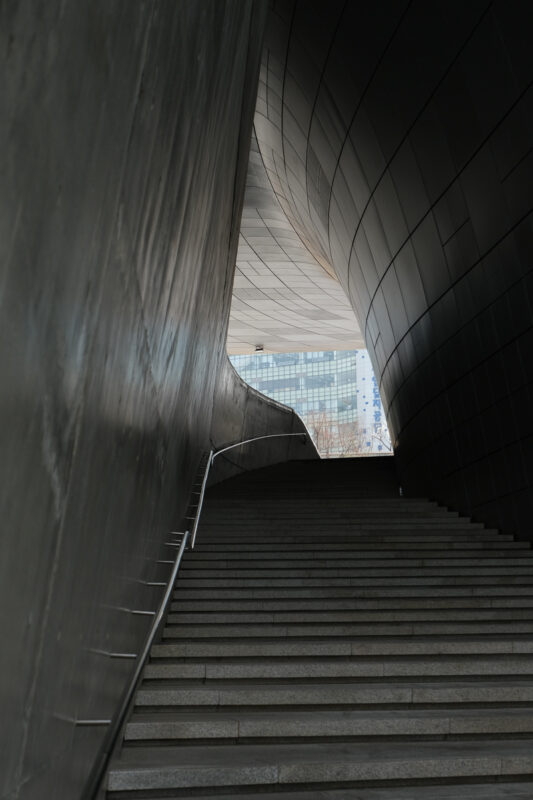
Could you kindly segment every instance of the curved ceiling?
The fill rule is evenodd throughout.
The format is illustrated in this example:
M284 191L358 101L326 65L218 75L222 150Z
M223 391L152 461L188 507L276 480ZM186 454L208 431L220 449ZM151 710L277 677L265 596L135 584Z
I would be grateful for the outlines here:
M252 140L235 276L227 345L229 354L244 354L254 352L259 345L266 352L281 352L354 349L365 346L353 311L344 291L336 278L326 272L327 262L322 266L302 241L287 218L273 190L263 164L254 133ZM260 115L260 98L256 115Z
M391 430L402 485L407 493L430 496L496 526L531 538L533 449L529 410L533 393L533 147L533 71L528 4L491 0L382 0L378 3L356 3L345 0L272 0L265 39L255 121L258 145L271 186L294 230L325 269L332 268L350 299L363 330Z

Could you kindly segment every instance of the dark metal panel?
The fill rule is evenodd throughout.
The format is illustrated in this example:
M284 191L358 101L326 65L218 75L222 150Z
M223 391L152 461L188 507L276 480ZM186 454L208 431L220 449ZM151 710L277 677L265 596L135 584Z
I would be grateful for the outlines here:
M533 254L531 177L533 120L531 94L533 71L526 5L480 2L395 5L394 14L387 3L346 5L342 24L328 36L313 39L319 52L307 60L302 48L292 49L292 39L304 39L299 13L280 22L279 38L268 38L264 59L282 66L290 54L291 79L302 88L301 97L313 96L317 64L325 63L323 89L312 108L297 110L303 119L311 112L307 185L310 214L301 214L301 175L296 186L283 161L285 130L272 126L260 140L260 149L276 151L282 204L289 218L304 230L304 239L330 253L331 265L344 285L363 326L395 441L397 458L405 489L427 495L529 538L533 471L523 417L529 415L532 310L529 284ZM319 0L305 4L306 14L320 20L328 4ZM497 480L498 469L513 458L517 459L503 486ZM318 180L322 174L329 176L336 152L337 166L332 180ZM372 24L372 14L381 13L382 25ZM515 357L504 358L512 342Z

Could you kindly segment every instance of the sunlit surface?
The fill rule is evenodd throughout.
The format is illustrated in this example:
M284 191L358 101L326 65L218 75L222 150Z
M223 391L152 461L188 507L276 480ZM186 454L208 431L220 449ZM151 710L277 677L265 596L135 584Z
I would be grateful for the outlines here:
M242 355L230 356L231 362L246 382L266 395L292 408L302 417L322 457L335 457L362 454L381 454L392 453L390 438L378 389L367 350L349 350Z

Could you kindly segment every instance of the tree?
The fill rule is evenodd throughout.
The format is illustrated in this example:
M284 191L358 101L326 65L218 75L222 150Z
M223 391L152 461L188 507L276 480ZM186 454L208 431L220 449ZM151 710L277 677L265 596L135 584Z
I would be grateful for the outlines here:
M393 452L387 427L381 424L378 428L374 426L373 432L368 432L367 428L362 426L358 419L348 422L339 423L337 419L325 411L312 411L303 417L320 455L324 457L346 457L374 452L378 449L385 452Z

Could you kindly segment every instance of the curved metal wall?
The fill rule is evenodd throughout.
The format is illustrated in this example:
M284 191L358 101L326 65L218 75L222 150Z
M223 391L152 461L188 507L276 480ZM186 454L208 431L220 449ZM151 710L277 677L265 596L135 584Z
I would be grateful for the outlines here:
M274 189L285 212L316 258L336 273L356 310L373 362L394 440L398 465L407 492L428 494L500 527L530 537L533 428L530 409L533 372L532 90L533 66L526 3L486 2L397 2L361 3L322 1L273 3L264 51L255 126L261 152Z
M133 663L126 655L138 652L161 596L160 585L169 575L168 532L181 524L202 449L269 432L305 430L293 412L258 396L236 376L224 352L266 4L228 0L204 0L200 3L134 3L129 0L76 2L22 0L0 4L0 49L4 71L0 105L0 505L1 534L0 571L0 797L21 800L78 798L106 728L75 724L81 720L108 719L114 712ZM222 474L316 451L294 439L272 441L226 460Z

